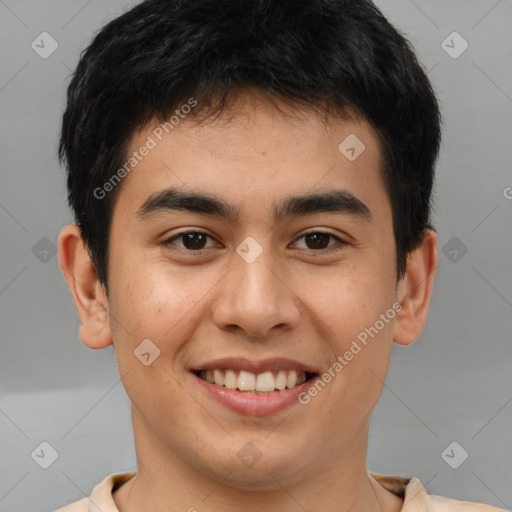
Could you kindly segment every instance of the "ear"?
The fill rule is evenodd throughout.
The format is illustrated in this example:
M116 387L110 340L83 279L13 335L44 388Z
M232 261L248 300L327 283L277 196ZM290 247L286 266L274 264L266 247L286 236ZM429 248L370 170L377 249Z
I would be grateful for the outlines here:
M438 238L435 231L426 229L422 244L408 255L406 273L399 283L397 293L397 299L402 307L396 316L393 341L402 345L410 345L418 338L424 328L432 293L434 279L438 264L437 244Z
M81 323L79 334L81 340L88 348L97 349L105 348L113 343L110 327L108 311L108 301L105 288L98 280L97 274L81 235L81 230L77 225L72 224L63 228L60 233L58 243L59 262L61 270L67 282L73 297Z

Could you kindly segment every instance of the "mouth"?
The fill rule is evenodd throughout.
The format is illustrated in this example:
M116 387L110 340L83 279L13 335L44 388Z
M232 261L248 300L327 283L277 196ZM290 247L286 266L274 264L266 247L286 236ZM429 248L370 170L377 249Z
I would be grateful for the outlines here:
M277 393L296 388L318 376L318 373L292 369L270 370L258 373L242 370L227 368L206 369L193 370L194 374L204 381L215 386L239 392L258 395L267 395Z
M319 378L320 369L287 358L277 357L258 360L241 357L226 357L207 362L200 363L194 368L188 367L195 382L203 394L209 398L239 414L263 417L279 413L290 407L300 405L299 397Z

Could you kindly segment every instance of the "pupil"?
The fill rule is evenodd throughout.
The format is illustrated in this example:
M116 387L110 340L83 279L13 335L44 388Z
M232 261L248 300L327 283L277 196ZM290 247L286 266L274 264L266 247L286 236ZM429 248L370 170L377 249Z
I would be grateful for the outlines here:
M203 234L199 233L190 233L183 235L184 237L184 245L189 249L202 249L204 246L205 237ZM203 243L199 240L202 236L203 237L202 241ZM201 245L199 246L201 247L197 247L197 244ZM189 246L192 245L192 247Z
M316 247L309 247L312 248L320 248L322 249L327 247L328 245L328 240L330 235L323 233L313 233L315 234L310 234L306 235L306 241L311 241L312 239L314 246L316 243ZM327 243L322 244L322 240Z

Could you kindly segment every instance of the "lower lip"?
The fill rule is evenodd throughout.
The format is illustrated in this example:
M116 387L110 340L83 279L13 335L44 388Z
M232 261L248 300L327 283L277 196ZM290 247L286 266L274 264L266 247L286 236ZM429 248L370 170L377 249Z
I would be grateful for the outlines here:
M261 395L238 391L212 384L204 380L192 373L196 380L209 396L233 411L247 415L258 416L263 416L273 414L283 410L295 404L299 404L298 397L301 393L306 391L315 381L317 377L311 379L298 386L290 389L286 388L284 390L272 392L265 395Z

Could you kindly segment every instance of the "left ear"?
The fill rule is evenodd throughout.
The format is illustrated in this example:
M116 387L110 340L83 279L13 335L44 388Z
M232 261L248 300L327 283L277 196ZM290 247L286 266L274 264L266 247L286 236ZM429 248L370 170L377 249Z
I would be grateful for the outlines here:
M408 254L406 273L399 283L397 293L397 299L402 307L396 316L393 340L397 343L403 345L410 345L418 338L424 328L432 294L434 279L438 264L437 244L438 240L437 233L430 229L426 229L423 241L420 246Z

